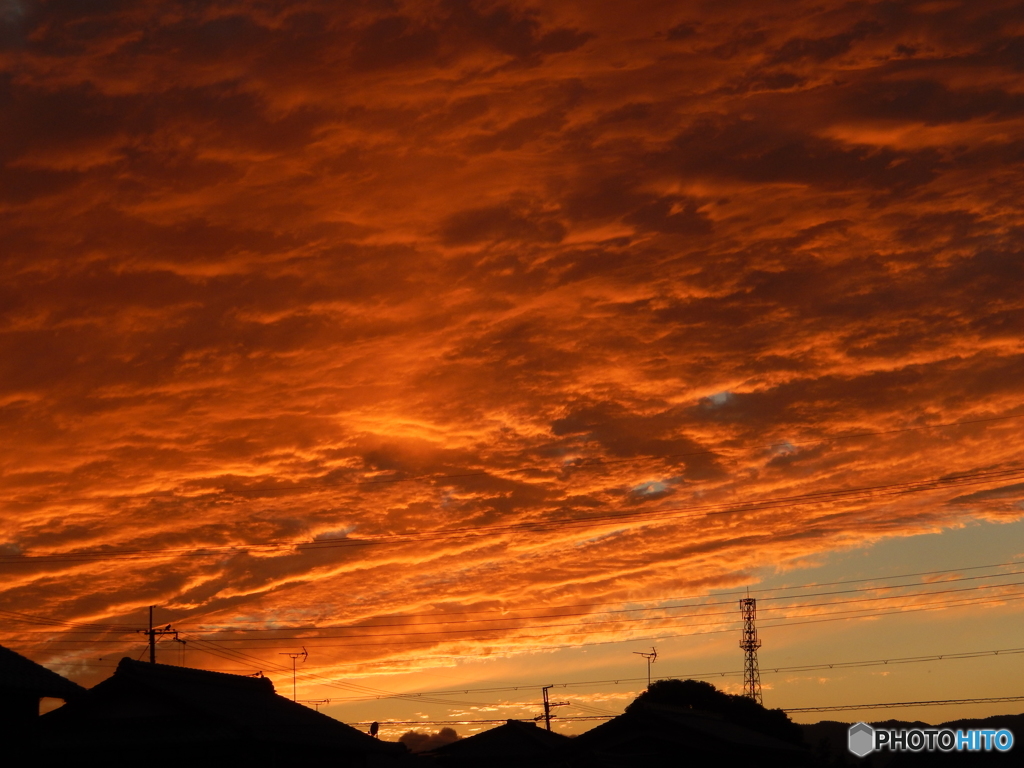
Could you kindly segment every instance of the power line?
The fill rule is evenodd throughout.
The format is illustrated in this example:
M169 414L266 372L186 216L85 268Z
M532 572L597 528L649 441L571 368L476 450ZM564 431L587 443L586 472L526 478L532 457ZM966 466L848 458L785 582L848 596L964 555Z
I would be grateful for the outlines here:
M319 640L409 637L414 636L435 637L453 635L477 635L516 632L522 630L545 629L578 628L578 631L559 634L584 634L614 631L614 627L630 623L649 623L678 620L687 616L668 616L664 617L648 617L618 618L605 621L575 622L564 624L546 624L522 626L460 629L440 629L425 631L408 631L377 633L371 632L358 632L358 627L345 628L357 630L355 634L310 636L285 635L267 638L242 638L216 637L216 642L251 643L279 642L286 640ZM763 610L788 610L815 607L841 606L849 603L872 602L887 600L898 600L985 590L1024 585L1024 580L1003 584L983 585L947 590L935 590L905 594L841 600L792 606L770 606ZM716 611L700 614L694 614L691 618L705 618L710 616L733 615L731 611ZM614 625L611 629L595 629L600 625ZM392 627L403 626L415 627L415 624L403 625L387 625ZM738 621L734 619L727 622L711 622L734 624ZM783 616L779 619L793 618L795 616ZM516 637L536 637L531 635L520 635ZM818 614L798 614L798 617ZM689 608L698 608L702 606L689 606Z
M363 696L335 700L348 702L365 701L385 698L444 705L461 704L490 705L486 702L468 702L433 698L437 696L485 693L514 692L541 687L538 683L526 683L492 688L471 688L403 693L379 690L331 679L322 675L306 673L300 676L306 681L350 691L363 690ZM1017 655L1024 653L1024 648L1005 648L990 650L946 653L923 656L900 657L765 668L764 674L819 671L968 659ZM244 653L218 648L215 644L195 637L196 642L211 648L197 646L200 650L226 660L239 661L251 661L255 667L264 669L278 667L277 671L288 673L289 669ZM563 688L644 682L646 678L607 678L609 679L556 683L554 687ZM712 679L743 674L737 670L720 671L680 674L668 676L663 679ZM108 666L85 662L78 662L92 666ZM826 711L816 709L786 711ZM64 663L75 667L76 663Z
M974 658L1007 656L1024 654L1024 647L1001 649L947 653L924 656L901 657L868 660L766 668L763 673L772 674L844 669L970 659ZM492 706L494 702L468 702L464 700L439 699L438 696L482 693L515 692L542 687L532 682L517 685L492 688L469 688L441 691L432 691L409 693L386 692L371 688L371 695L334 700L338 702L352 702L388 699L447 706L456 705ZM592 681L580 681L556 684L552 687L562 688L627 683L632 682L643 682L645 678L618 678ZM306 682L318 683L323 686L350 690L365 687L329 679L324 675L308 674L303 676ZM744 674L739 671L732 670L673 676L664 679L711 679ZM230 654L230 649L223 649ZM233 658L229 655L222 658Z
M394 692L331 679L313 672L308 672L298 675L305 681L316 682L323 686L350 691L359 691L365 695L369 693L372 698L382 698L393 697L401 699L402 695ZM275 669L280 672L289 672L288 668L278 664L270 663L265 663L260 659L240 651L220 647L209 641L197 639L199 650L231 661L250 660L259 668ZM450 704L447 700L433 700L421 698L415 700L427 703ZM488 706L485 702L460 702L464 704L477 704L481 706Z
M760 629L768 629L859 618L865 618L903 614L954 607L1012 601L1024 598L1024 594L1013 593L1014 595L983 600L972 599L941 603L931 606L902 608L872 613L862 613L856 616L844 616L802 621L779 621L773 624L763 624ZM529 646L528 651L572 649L580 647L618 644L629 642L651 641L735 631L730 628L684 633L649 635L610 641L590 641L568 645L546 646ZM370 638L373 642L367 643L349 642L307 646L320 648L381 647L382 641L366 635L354 639ZM420 645L434 643L451 643L463 642L474 638L444 638L435 642L428 639L408 641L389 641L387 645ZM567 634L579 634L562 632L561 633L541 635L517 635L505 638L487 638L490 642L541 639L551 637L563 637ZM666 629L691 626L684 624L662 627ZM713 622L705 626L712 626L734 622ZM597 630L594 634L608 633L613 630ZM272 647L265 647L260 650L270 650Z
M349 537L313 540L308 542L283 542L186 548L108 549L96 552L78 552L49 555L0 556L0 564L19 564L126 559L151 559L170 556L212 556L252 551L269 552L285 549L301 551L356 546L392 545L406 543L471 539L489 535L539 531L554 528L561 530L617 522L639 522L681 518L768 511L776 508L904 495L1012 479L1024 476L1024 468L978 470L926 480L823 491L757 500L662 508L654 510L622 512L542 521L528 521L504 525L466 527L407 533L374 535L358 539Z
M138 625L127 625L82 623L50 618L8 610L0 610L0 614L16 620L37 624L83 628L93 628L97 631L116 631L133 632L138 629Z
M555 629L567 627L581 627L578 631L560 632L555 634L527 635L512 634L507 640L533 639L581 634L608 634L618 631L623 622L651 623L669 621L688 617L657 617L644 619L620 619L616 621L561 625L544 625L476 630L437 630L429 632L415 632L314 637L302 636L287 636L271 638L211 638L188 634L190 638L219 643L265 643L295 640L359 640L363 639L419 636L438 637L437 642L480 639L479 635L499 633L513 633L520 629ZM922 606L952 607L1024 598L1024 593L1014 592L986 600L968 599L930 603L912 603L908 606L900 606L884 612L866 613L874 608L859 608L843 611L797 613L774 617L775 624L762 625L768 628L791 625L790 619L813 617L831 617L846 614L862 614L866 616L879 616L910 612ZM737 624L740 620L732 619L723 621L706 621L667 625L660 627L643 627L640 629L729 626ZM129 641L110 639L58 639L44 642L66 645L123 644ZM859 599L793 607L800 608L819 606L840 607L849 602L861 602ZM352 643L330 643L317 645L309 643L309 648L326 648L351 647ZM286 646L256 645L249 649L255 651L275 650ZM947 592L971 591L1013 585L993 585L989 587L975 587ZM936 592L908 595L890 596L898 599L944 593ZM473 633L470 638L451 638L442 636L455 633L462 634ZM726 611L691 617L697 619L726 614ZM613 627L601 629L595 625L613 624ZM891 598L879 597L864 600L882 600ZM413 644L433 641L423 640L405 644ZM845 618L858 618L862 616L850 615ZM634 638L629 639L616 642L629 642ZM1024 584L1015 581L1014 585Z
M705 631L671 634L662 634L646 637L635 637L611 641L592 641L560 646L533 646L529 651L569 649L644 641L658 641L670 638L686 637L735 631L732 629L714 629ZM914 613L924 611L938 610L956 605L964 605L962 601L953 605L943 604L907 609L899 611L889 611L857 616L828 617L803 621L785 622L767 626L768 628L814 624L853 618L865 618L892 615L900 613ZM201 641L231 655L223 657L236 661L243 657L253 660L258 668L262 662L257 658L239 651L224 648L210 641ZM968 603L1002 602L1019 599L1024 596L981 601L973 600ZM392 692L372 689L371 698L383 698ZM415 698L415 695L397 694L404 699ZM323 675L314 676L324 680L330 680Z
M812 707L786 707L781 709L788 713L811 712L849 711L876 709L918 707L989 703L1008 703L1024 701L1024 696L1008 696L1006 697L988 697L900 702ZM452 719L448 720L382 721L383 725L431 725L454 724L501 724L508 721L504 719L465 719L459 720ZM562 721L610 720L621 715L615 714L558 717ZM350 722L350 726L365 726L370 723ZM587 707L573 705L583 709Z
M490 702L471 702L432 698L437 695L455 695L468 693L514 691L537 687L536 683L487 689L466 689L447 691L433 691L403 694L333 680L322 675L306 674L303 680L353 692L360 690L364 691L362 698L349 697L343 701L355 701L386 698L449 706L474 704L487 706ZM785 673L902 664L976 658L988 656L1006 656L1024 653L1024 647L981 651L949 653L926 656L907 657L784 667L766 668L764 673ZM944 703L972 703L1022 700L1024 697L986 699L964 699L929 702L909 702L869 705L848 705L841 707L788 709L787 711L831 711L904 706L922 706ZM281 672L291 671L282 665L268 664L263 660L240 652L216 648L216 644L198 639L203 644L214 648L199 648L206 652L229 660L250 659L263 668L278 667ZM642 681L641 677L611 680L579 681L555 685L562 688ZM691 674L685 677L701 679L739 675L739 671L721 671L709 673ZM566 721L580 719L606 719L613 715L603 715L595 717L562 717ZM420 723L443 722L418 720L409 722ZM675 679L684 677L676 674ZM397 724L404 721L393 721Z
M115 624L93 624L79 623L8 611L1 611L20 621L51 626L64 632L73 631L135 631L135 627ZM1017 599L1012 596L985 601L974 600L929 604L916 608L896 610L864 615L863 610L845 612L862 614L837 618L833 615L819 618L815 621L805 622L781 621L768 626L773 627L833 620L843 620L849 618L863 618L876 615L891 615L898 613L914 612L918 610L933 610L967 604L976 604L980 602L1002 602L1009 599ZM957 569L947 569L909 574L900 574L872 579L845 580L820 584L812 584L789 587L768 588L759 591L785 591L793 589L800 589L817 586L840 585L848 583L857 583L865 581L903 578L911 576L928 575L1002 567L1019 564L1015 561L1005 563L971 566L967 566ZM257 667L270 668L274 666L263 659L239 652L224 648L211 641L195 635L195 642L209 643L210 648L204 650L226 659L251 663ZM626 642L636 642L638 638L631 637L625 640L601 642L578 643L570 646L552 646L531 648L530 650L573 648L584 646L615 644ZM952 581L969 580L977 578L996 578L1013 575L1015 573L994 574L946 580L943 584ZM730 630L711 630L701 632L659 636L651 639L662 639L666 637L682 637L698 634L707 634ZM885 596L876 598L867 598L867 600L898 598L906 599L921 595L919 594ZM894 589L921 585L881 585L881 589ZM376 689L371 689L375 698L393 692ZM796 595L794 596L778 596L778 599L800 599L809 595ZM996 585L979 586L977 589L988 589L1012 585ZM509 640L534 639L538 636L517 636ZM923 594L939 594L963 590L942 590ZM863 602L858 600L847 600L845 601L831 601L835 605L841 605L845 602ZM875 586L856 590L845 590L842 592L855 592L875 589ZM94 640L90 642L122 643L123 641ZM84 627L89 629L83 630L75 630L71 627ZM228 654L214 652L217 647ZM779 617L785 619L799 618L799 616ZM391 660L379 663L394 663L400 660ZM777 599L770 597L766 597L761 600ZM467 658L465 655L451 658ZM346 688L351 691L352 687L347 685ZM362 685L357 687L366 690ZM793 606L799 608L809 606ZM283 638L273 638L278 641ZM688 606L692 608L701 606Z
M210 633L308 631L325 632L331 630L347 630L357 632L368 629L412 627L445 626L452 624L476 624L498 622L516 622L552 618L567 618L647 611L682 610L700 612L706 608L732 604L731 601L717 601L691 605L681 605L575 613L545 614L538 616L512 616L503 618L429 622L411 622L384 624L315 626L253 629L249 628L226 628L214 630L196 629L191 631ZM953 590L937 590L804 604L792 607L821 607L853 602L864 602L903 599L914 597L1022 585L1024 581L1005 584L984 585ZM796 595L759 598L763 601L776 600L798 600L810 597L899 589L929 585L927 582L916 584L890 585ZM372 637L405 636L409 634L441 634L479 632L479 628L461 630L436 630L428 632L360 633L350 637ZM677 617L626 617L585 623L587 627L597 624L614 624L630 622L649 622ZM940 584L981 579L990 579L1024 574L1024 570L1006 573L948 579ZM262 642L260 638L221 638L217 640L235 642ZM733 615L733 610L698 613L703 617L714 615ZM578 621L568 625L533 625L526 628L549 628L565 626L582 626ZM279 635L265 640L300 639L307 636ZM788 610L788 606L767 606L761 611ZM497 627L490 631L514 630L522 627ZM323 634L318 639L348 636Z
M817 582L791 586L750 588L749 592L758 594L783 591L800 590L819 587L838 586L849 584L909 578L1024 565L1022 559L1000 563L968 566L936 570L824 582ZM271 628L251 628L239 627L233 622L229 628L204 628L201 624L193 631L224 631L243 632L295 630L317 630L339 628L332 626L302 625ZM749 589L708 593L695 595L662 598L659 602L679 600L693 600L746 594ZM610 605L622 605L625 601L563 604L552 610L571 608L593 608ZM472 611L456 611L445 613L445 616L485 615L495 613L506 613L508 609L497 608ZM666 610L672 606L654 606L615 610L606 610L598 613L631 612L650 610ZM987 576L946 579L941 583L947 583L978 578L994 578L1005 574L994 574ZM408 613L396 618L411 618L434 617L437 613ZM591 615L590 612L583 614L551 614L533 618L556 617L566 615ZM781 597L763 597L763 601L789 598ZM730 599L720 604L732 604ZM881 586L876 589L886 589L890 587ZM864 590L875 589L870 587Z
M899 657L774 667L765 667L762 674L790 674L796 672L812 672L849 669L961 660L992 657L1006 657L1024 654L1024 647L948 653L919 656ZM426 695L433 696L487 693L519 692L539 687L538 683L521 683L513 685L485 688L468 688L426 691L401 695L406 696ZM590 687L631 683L646 683L647 677L609 678L594 680L554 683L556 688ZM725 677L738 677L743 675L743 670L720 670L667 675L658 679L715 679ZM368 699L351 698L336 700L354 702Z
M991 697L900 702L852 705L842 705L818 707L784 708L787 713L806 712L851 711L859 710L891 708L901 708L923 706L938 706L962 704L991 703L1003 703L1024 701L1024 696L1010 696L1006 697Z
M382 726L395 725L440 725L463 724L505 724L509 719L451 719L449 720L418 720L400 721L396 720L380 721ZM587 721L612 719L619 715L585 715L583 716L571 716L559 717L558 721ZM350 722L345 724L355 727L370 726L370 722ZM523 719L522 722L533 722L532 719Z
M546 624L521 627L501 627L446 630L442 629L419 632L366 633L347 635L325 635L317 637L291 635L268 638L240 638L220 637L213 639L198 634L188 633L189 638L219 643L264 643L288 641L333 640L360 640L364 639L420 636L438 638L438 642L451 641L446 635L469 634L473 636L465 639L479 639L482 635L498 633L515 633L522 630L579 628L575 631L561 632L554 635L511 634L508 640L534 639L579 634L600 634L618 631L622 624L631 623L649 624L688 618L699 619L723 615L732 615L735 611L715 611L688 617L682 616L622 618L605 621L564 624ZM791 606L770 606L763 610L782 610L787 611L823 607L841 607L847 604L918 598L1004 588L1024 585L1024 580L1002 584L978 585L956 589L938 590L862 598L852 598ZM1018 599L1024 595L1018 592L1012 592L987 600L969 598L965 600L917 603L896 607L892 610L867 614L873 616L910 612L922 606L952 607L956 605L973 604ZM821 617L833 617L842 614L863 614L874 609L870 607L824 613L817 612L788 614L768 619L776 623L761 625L766 628L791 625L794 618ZM669 625L660 627L666 629L696 626L706 627L735 625L738 619ZM125 641L106 639L54 639L51 643L90 645L94 643L120 644ZM316 645L309 643L308 648L350 647L359 643L332 643ZM282 646L255 646L252 650L271 650ZM613 625L602 629L598 625ZM426 640L413 643L431 642ZM854 615L847 618L858 618Z

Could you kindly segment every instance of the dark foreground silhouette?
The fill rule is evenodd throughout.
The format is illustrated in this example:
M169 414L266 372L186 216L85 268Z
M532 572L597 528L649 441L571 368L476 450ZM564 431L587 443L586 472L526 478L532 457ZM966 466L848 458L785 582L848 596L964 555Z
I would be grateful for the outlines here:
M52 712L42 716L23 742L20 759L27 765L67 765L134 766L157 757L173 759L190 766L289 766L319 762L337 766L399 766L412 759L403 745L381 741L332 718L277 694L271 681L262 677L247 677L124 659L120 662L114 675Z
M277 694L270 680L122 659L114 675L88 691L12 652L0 649L0 720L3 738L0 766L99 765L116 768L164 757L191 766L243 765L253 768L272 768L317 763L343 768L471 768L654 768L688 766L723 768L842 768L913 768L917 766L1024 766L1019 745L1008 753L875 754L861 760L846 750L847 723L827 722L801 726L793 723L783 710L768 710L748 698L723 693L708 683L690 680L657 680L618 716L572 739L546 730L531 721L514 721L460 740L456 734L406 734L401 744L380 740ZM1024 715L945 724L952 728L1008 728L1019 738L1024 732ZM65 697L65 706L38 717L40 696Z

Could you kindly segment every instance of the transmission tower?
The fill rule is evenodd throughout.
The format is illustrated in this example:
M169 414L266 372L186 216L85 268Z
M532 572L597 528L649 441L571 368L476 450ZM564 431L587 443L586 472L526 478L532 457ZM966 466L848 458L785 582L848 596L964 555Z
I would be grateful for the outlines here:
M742 615L743 625L742 638L740 646L745 652L744 677L744 695L754 700L759 704L763 704L757 656L757 649L762 645L757 636L755 621L756 611L756 599L748 597L739 601Z

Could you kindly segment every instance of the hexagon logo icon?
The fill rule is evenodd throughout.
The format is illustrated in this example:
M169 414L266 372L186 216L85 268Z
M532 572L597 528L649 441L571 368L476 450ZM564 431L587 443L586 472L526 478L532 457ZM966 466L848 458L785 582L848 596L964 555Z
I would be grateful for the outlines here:
M848 748L850 752L859 757L863 757L874 751L874 728L863 722L859 722L850 727L848 733Z

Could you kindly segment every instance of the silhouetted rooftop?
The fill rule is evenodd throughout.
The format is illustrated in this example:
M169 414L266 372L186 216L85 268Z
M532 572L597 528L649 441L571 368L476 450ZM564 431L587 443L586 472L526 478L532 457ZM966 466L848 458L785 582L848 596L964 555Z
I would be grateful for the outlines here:
M84 688L73 682L6 647L0 646L0 687L22 691L41 697L50 697L68 699L85 692Z
M370 755L405 755L404 746L380 741L350 726L277 694L270 679L140 662L124 658L113 675L63 707L42 717L40 722L57 749L76 750L83 744L94 750L141 748L180 748L193 747L209 754L215 749L219 755L251 755L267 748L298 750L308 755L310 750L327 750L327 754Z
M505 724L443 746L432 753L439 765L501 765L505 764L526 765L543 764L545 759L569 743L571 739L558 733L550 732L533 722L510 720Z

